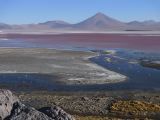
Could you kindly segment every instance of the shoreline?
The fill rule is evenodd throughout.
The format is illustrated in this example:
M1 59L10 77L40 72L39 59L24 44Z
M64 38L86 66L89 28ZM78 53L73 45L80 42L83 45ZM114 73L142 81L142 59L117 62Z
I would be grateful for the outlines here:
M115 83L125 81L126 77L120 74L106 69L90 61L89 58L92 57L96 56L96 54L92 52L77 51L63 50L48 49L44 49L36 48L38 49L32 48L0 48L1 56L0 55L1 61L0 71L1 70L3 70L3 74L4 73L8 71L17 71L13 73L36 73L56 75L63 77L59 80L56 81L60 81L66 84L98 84L111 83ZM7 60L6 58L10 59L12 60Z
M67 112L74 116L78 120L94 120L92 119L100 120L113 119L117 120L129 118L137 118L141 119L146 118L155 118L160 116L158 111L158 113L153 110L160 106L160 97L159 90L126 90L118 91L120 90L100 91L94 91L90 92L86 91L81 91L75 92L71 91L42 91L30 91L29 92L23 91L19 92L15 91L14 92L22 102L28 106L34 107L34 108L38 109L42 107L46 107L50 106L57 105L64 109ZM52 75L51 68L61 69L61 67L71 63L68 61L73 61L73 69L77 64L77 63L86 64L92 63L94 69L94 63L89 60L89 58L97 56L97 53L86 51L88 52L81 51L59 50L54 49L26 48L0 48L0 69L7 67L10 69L17 69L17 67L11 65L15 64L21 67L17 70L22 70L22 67L28 67L24 71L24 72L30 68L29 66L36 67L40 66L41 73L47 70L47 75L49 71ZM119 114L119 111L114 111L113 106L120 108L127 110ZM50 66L54 64L52 63L56 63L60 66ZM66 70L62 72L70 71L68 69L64 68ZM50 68L46 69L45 65ZM149 106L154 106L153 109ZM133 109L132 108L136 109L136 113ZM24 62L27 64L23 66ZM96 70L98 65L96 63ZM73 74L80 74L78 72ZM82 66L77 69L83 68ZM35 68L33 71L37 71ZM50 64L46 64L46 62L49 63ZM3 65L8 65L4 67ZM74 68L74 73L76 70ZM102 69L99 71L103 71ZM104 67L99 66L102 68ZM145 111L143 110L148 109ZM64 63L66 64L61 64ZM151 109L151 113L150 110Z
M160 31L142 31L144 30L140 31L86 31L88 30L84 31L80 30L74 31L70 31L66 30L68 31L58 30L56 31L52 30L48 30L44 31L46 30L38 31L30 31L32 32L28 31L20 31L16 30L18 31L6 30L1 30L0 33L0 35L7 34L23 34L30 35L28 34L39 35L44 34L49 35L53 34L54 35L69 34L125 34L123 35L127 34L125 35L130 34L145 35L152 35L150 34L155 35L159 35L160 37Z

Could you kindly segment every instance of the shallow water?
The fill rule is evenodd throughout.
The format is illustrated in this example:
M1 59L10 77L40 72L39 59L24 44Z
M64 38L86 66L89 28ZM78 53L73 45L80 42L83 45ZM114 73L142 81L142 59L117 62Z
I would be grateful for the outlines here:
M39 35L33 34L9 34L0 36L1 37L5 39L7 38L10 40L14 40L19 41L18 46L20 42L22 46L23 41L27 47L46 47L62 49L76 48L85 49L91 48L95 49L118 48L124 48L129 49L149 51L160 52L160 35L154 35L150 34L146 35L141 34L106 34L96 33L92 34L86 33L76 33L72 34L37 34ZM14 42L11 41L11 43L15 46ZM9 46L10 48L12 44L9 44ZM1 42L1 38L0 40Z
M90 59L91 61L96 63L108 69L122 74L127 76L129 80L119 83L110 84L94 85L66 85L56 82L57 77L52 75L44 74L38 74L18 73L1 73L0 76L0 84L1 88L7 88L12 89L16 91L31 91L38 90L59 91L99 91L120 90L160 90L160 70L155 69L151 68L147 68L140 65L136 62L134 62L142 58L151 58L160 59L160 58L159 54L147 53L131 51L130 50L118 49L116 54L112 55L113 54L104 54L100 51L98 52L99 56ZM110 62L107 61L106 58L110 58Z
M102 54L102 53L101 49L99 52L99 56L90 59L91 61L96 63L108 69L122 74L128 76L128 80L124 82L112 84L94 85L66 85L60 84L55 81L56 77L57 76L53 76L44 74L27 74L18 73L12 74L4 73L0 74L0 84L1 88L7 88L19 91L26 91L39 90L60 91L98 91L119 90L160 90L160 70L155 69L151 68L146 68L138 64L137 61L138 60L142 58L148 59L149 58L160 60L160 54L158 53L149 53L147 50L147 53L142 52L134 50L124 49L113 49L117 51L118 52L114 55L110 55ZM71 45L70 42L63 44L60 42L52 42L52 44L43 44L43 42L37 42L39 43L32 41L28 42L28 41L21 39L0 39L0 47L12 47L33 48L44 48L63 49L76 50L85 51L99 49L99 47L95 48L95 43L93 44L88 42L85 44L82 42L74 43L74 41ZM107 62L106 58L110 58L111 62ZM97 43L97 46L99 46L99 43ZM107 49L105 48L103 47L103 49Z
M118 89L129 89L133 90L140 89L149 89L160 90L160 70L156 70L158 69L144 67L139 64L139 60L142 59L153 59L160 60L160 54L156 53L147 53L130 50L124 49L118 49L116 54L115 55L111 55L101 54L97 57L91 58L91 62L92 61L108 69L122 74L127 76L128 78L128 80L124 82L113 84L112 84L109 86ZM110 62L107 61L107 59L110 59Z
M0 38L0 48L44 48L63 50L67 50L82 51L88 51L93 49L95 48L91 46L89 47L83 47L83 45L79 44L63 43L59 42L49 43L44 43L32 40L20 39L4 39Z

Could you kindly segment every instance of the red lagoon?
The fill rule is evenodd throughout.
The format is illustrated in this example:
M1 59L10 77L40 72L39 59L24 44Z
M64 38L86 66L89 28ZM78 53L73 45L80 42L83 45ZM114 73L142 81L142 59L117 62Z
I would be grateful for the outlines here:
M149 51L160 52L160 35L157 34L157 35L136 34L111 34L93 33L71 33L69 34L10 34L0 35L1 38L11 38L27 40L27 41L40 44L40 43L44 44L48 44L52 45L56 44L57 45L70 45L76 47L91 47L96 49L115 48L120 48L133 49Z

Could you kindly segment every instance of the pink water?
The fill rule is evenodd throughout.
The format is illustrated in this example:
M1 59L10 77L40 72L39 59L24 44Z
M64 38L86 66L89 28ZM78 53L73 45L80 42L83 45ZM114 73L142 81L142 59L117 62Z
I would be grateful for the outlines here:
M65 48L65 46L76 47L93 48L97 49L116 48L121 48L132 49L148 51L160 52L160 35L147 35L129 34L92 34L82 33L79 33L75 34L71 34L47 35L30 35L16 34L0 35L1 38L6 37L4 38L8 38L24 40L31 43L41 45L48 45L51 47L60 46Z

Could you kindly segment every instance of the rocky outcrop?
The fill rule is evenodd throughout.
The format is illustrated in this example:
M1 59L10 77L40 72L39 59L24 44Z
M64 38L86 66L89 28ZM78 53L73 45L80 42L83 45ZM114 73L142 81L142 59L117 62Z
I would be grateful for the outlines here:
M42 112L45 114L55 120L72 120L75 118L72 118L72 116L68 114L62 109L61 108L56 106L51 106L53 107L45 107L38 110Z
M23 104L19 102L18 102L14 104L13 107L12 111L11 112L10 117L9 115L6 119L5 117L5 120L54 120L48 117L48 116L41 112L40 112L37 110L31 107L28 107Z
M2 119L3 120L74 120L74 118L70 115L67 113L62 109L56 106L50 107L41 108L39 111L34 108L26 106L19 101L9 90L0 90L0 120Z
M15 103L20 101L8 90L6 90L0 89L0 119L3 119L12 113L11 112L14 102Z

